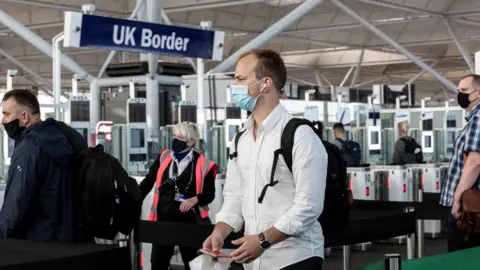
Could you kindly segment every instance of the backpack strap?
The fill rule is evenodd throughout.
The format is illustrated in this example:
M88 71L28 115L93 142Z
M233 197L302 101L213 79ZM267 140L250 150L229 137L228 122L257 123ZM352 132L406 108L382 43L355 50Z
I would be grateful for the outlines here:
M282 154L289 170L292 172L292 166L293 160L292 155L294 140L295 133L297 128L302 125L307 125L311 127L318 135L317 130L309 120L297 118L292 118L287 124L284 129L282 133L281 140L281 145L280 149L275 150L274 154L274 158L270 178L270 182L263 188L259 198L257 202L262 203L268 187L272 187L276 185L279 181L275 181L274 177L278 161L279 155Z
M55 126L64 134L68 141L71 146L73 147L76 152L78 152L82 149L78 146L77 140L76 140L68 126L63 122L58 121L54 121Z
M244 133L247 130L244 128L237 132L236 136L235 134L234 143L234 152L231 154L229 154L229 159L231 160L237 157L238 155L238 150L237 152L238 146L238 145L240 138Z
M281 149L283 149L283 153L284 159L288 168L292 173L292 165L293 161L292 154L294 141L295 133L298 127L302 125L307 125L311 127L317 134L317 130L311 122L305 119L297 118L292 118L287 124L284 129L282 133L281 140Z

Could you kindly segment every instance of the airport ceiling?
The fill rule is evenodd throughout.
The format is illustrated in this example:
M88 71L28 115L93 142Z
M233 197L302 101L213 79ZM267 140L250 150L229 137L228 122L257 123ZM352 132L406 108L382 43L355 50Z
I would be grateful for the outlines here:
M289 70L289 80L311 85L324 84L339 85L352 67L357 65L363 50L363 62L355 84L368 89L373 83L404 84L422 70L410 60L337 7L331 0L324 1L263 46L281 51ZM429 65L434 65L435 70L454 83L462 76L471 72L451 33L450 28L470 58L474 59L474 53L480 49L480 0L340 0L344 4ZM164 10L174 26L199 27L200 21L212 21L214 29L225 31L224 59L233 53L271 25L286 15L304 1L299 0L163 0ZM127 18L135 7L135 0L0 0L0 8L15 19L49 42L63 29L64 11L81 11L81 4L92 3L96 5L95 14ZM27 66L50 83L52 59L7 28L1 28L0 49ZM63 48L64 52L92 75L96 77L107 56L109 51L94 49L75 49ZM428 96L444 100L446 93L451 97L453 92L428 73L416 79L418 97ZM25 73L14 81L16 85L40 84L38 78ZM123 53L116 56L113 62L130 61L140 61L137 53ZM63 67L63 87L68 89L73 74ZM21 70L5 57L0 62L2 70L14 68ZM160 56L161 60L184 62L184 58L177 58ZM220 62L206 61L206 71L214 67ZM351 86L355 71L343 85ZM0 83L5 82L5 78L0 78Z

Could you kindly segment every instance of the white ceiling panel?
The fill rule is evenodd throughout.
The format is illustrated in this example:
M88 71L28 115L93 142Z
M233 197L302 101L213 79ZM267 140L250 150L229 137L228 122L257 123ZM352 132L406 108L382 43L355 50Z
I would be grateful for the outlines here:
M278 37L266 42L263 47L280 51L292 69L302 67L301 71L292 71L292 74L306 81L316 82L311 69L318 68L325 71L324 75L334 83L338 84L351 66L357 63L359 55L358 47L367 46L360 75L359 82L392 73L388 80L401 83L418 72L419 68L403 56L391 51L380 52L367 49L371 46L377 50L391 47L350 17L342 12L329 1L325 1L285 29L287 37ZM468 68L458 50L444 24L442 16L425 17L424 12L444 12L480 10L480 1L464 0L380 0L385 3L392 2L400 6L423 9L424 11L415 12L363 3L359 0L344 0L343 3L374 24L382 31L421 58L430 59L440 59L438 66L448 78L454 80L467 73ZM297 5L277 6L261 3L241 4L242 0L163 0L163 4L171 21L177 24L196 28L201 21L212 20L214 29L221 29L227 32L224 53L225 58L253 39L257 35L292 11ZM89 1L61 0L37 0L25 1L19 0L17 4L1 2L0 8L49 42L53 36L61 32L64 11L73 9L79 11L82 4ZM46 78L51 78L51 59L17 36L4 36L10 32L0 27L0 35L4 35L0 43L1 48L13 55ZM452 28L472 58L475 51L480 50L480 14L476 14L463 18L457 14L451 22ZM91 49L70 49L64 48L64 52L95 76L103 64L108 52ZM131 12L135 4L135 0L93 0L99 11L110 16L125 17ZM441 89L439 82L428 74L418 81L424 91ZM165 56L161 56L162 61L185 62L184 58ZM12 64L6 59L0 58L0 67L11 68ZM139 53L128 53L128 61L139 61ZM218 62L207 61L207 67L217 66ZM38 7L39 3L52 3L51 7ZM250 35L231 38L232 33ZM121 58L118 53L113 62L119 62ZM66 76L72 76L65 69ZM220 7L211 7L215 3ZM461 19L467 19L474 22L469 22Z

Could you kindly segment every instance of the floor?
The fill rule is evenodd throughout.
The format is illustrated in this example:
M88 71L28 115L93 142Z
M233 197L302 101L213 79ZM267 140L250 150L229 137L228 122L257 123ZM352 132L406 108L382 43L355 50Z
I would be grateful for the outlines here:
M353 270L366 265L383 259L384 254L391 253L397 253L401 254L402 258L406 258L406 245L383 243L375 243L365 251L352 250L351 255L351 270ZM436 239L425 239L425 256L430 256L445 253L447 249L446 237L441 237ZM323 270L339 270L343 269L343 262L342 249L332 249L331 253L324 264ZM183 267L173 267L172 269L178 270L183 269ZM238 267L232 267L233 270L242 269Z

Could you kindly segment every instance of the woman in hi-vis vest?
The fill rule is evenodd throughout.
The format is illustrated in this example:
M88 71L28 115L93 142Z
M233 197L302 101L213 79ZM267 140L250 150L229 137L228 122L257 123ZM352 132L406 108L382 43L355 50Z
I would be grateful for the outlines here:
M199 138L199 133L194 125L186 123L179 123L173 127L173 137L171 150L163 150L156 162L151 167L148 174L141 184L142 191L144 197L154 189L154 198L149 217L150 221L180 222L191 223L210 223L208 216L208 206L215 198L215 180L218 169L218 165L208 159L195 148ZM153 245L151 256L151 270L168 270L174 251L174 246ZM180 246L180 253L186 269L190 269L188 263L197 256L198 248L184 247Z

